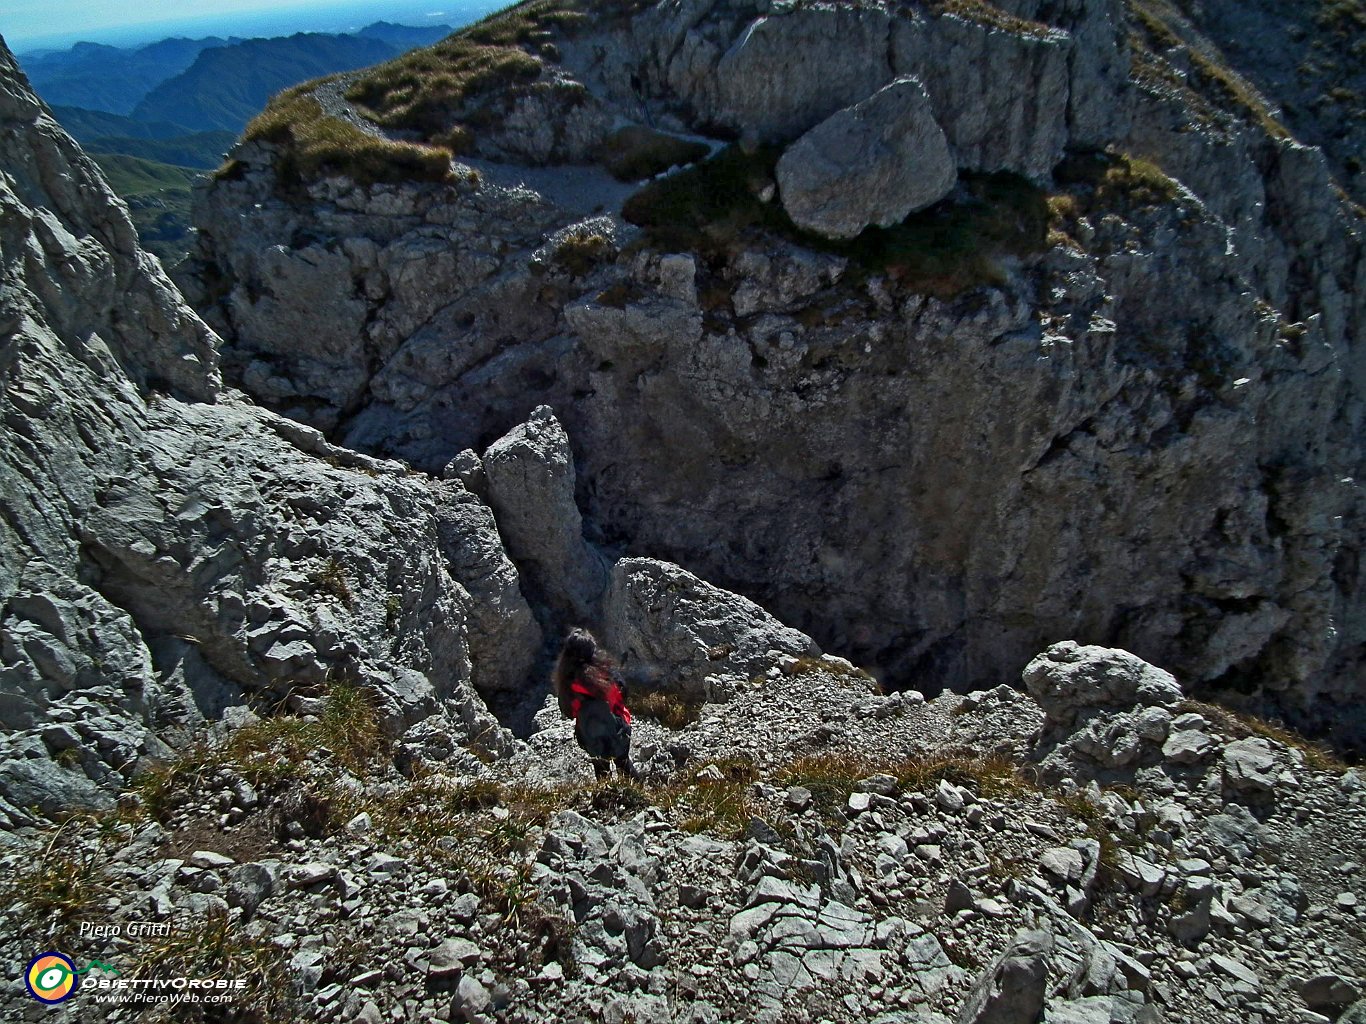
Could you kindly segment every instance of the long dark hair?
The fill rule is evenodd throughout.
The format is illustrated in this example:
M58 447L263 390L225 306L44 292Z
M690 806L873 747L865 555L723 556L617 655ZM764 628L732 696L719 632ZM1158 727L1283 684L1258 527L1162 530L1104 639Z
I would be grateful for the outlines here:
M611 661L588 630L581 628L571 630L564 641L553 672L552 679L555 693L563 704L567 699L570 685L576 678L601 699L606 699L611 685Z

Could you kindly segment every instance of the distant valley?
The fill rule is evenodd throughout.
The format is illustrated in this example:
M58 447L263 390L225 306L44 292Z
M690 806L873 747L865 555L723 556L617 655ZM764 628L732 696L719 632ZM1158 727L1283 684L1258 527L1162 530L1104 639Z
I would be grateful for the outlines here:
M254 39L213 36L201 39L167 39L134 49L82 42L65 51L44 53L20 59L37 93L50 105L59 121L100 165L129 207L145 248L157 254L169 266L179 261L190 248L189 205L191 185L197 176L216 167L246 123L278 91L314 77L368 66L439 40L454 30L448 25L414 27L378 21L351 34L301 33L285 37Z

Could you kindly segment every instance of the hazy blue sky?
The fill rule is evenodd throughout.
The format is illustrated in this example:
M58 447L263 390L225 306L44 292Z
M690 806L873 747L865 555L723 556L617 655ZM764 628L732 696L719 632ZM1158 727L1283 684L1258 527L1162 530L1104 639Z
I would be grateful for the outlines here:
M22 51L43 47L64 48L77 41L103 42L118 45L134 45L173 35L194 36L234 34L243 36L287 34L296 31L334 31L382 20L400 21L406 24L459 24L507 4L506 0L330 0L171 0L0 0L0 33L13 50Z

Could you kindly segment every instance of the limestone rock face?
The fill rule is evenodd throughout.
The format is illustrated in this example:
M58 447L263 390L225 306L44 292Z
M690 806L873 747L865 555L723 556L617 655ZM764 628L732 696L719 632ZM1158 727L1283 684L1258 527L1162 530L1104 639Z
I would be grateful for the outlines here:
M777 165L777 180L785 210L798 226L829 238L852 238L869 225L885 227L902 220L907 214L933 204L949 192L956 180L955 165L943 132L935 120L923 84L916 78L899 78L860 103L836 113L806 133L784 153Z
M524 690L529 685L536 654L542 643L541 631L524 596L522 575L508 556L491 510L484 502L463 487L431 485L438 498L435 510L440 547L452 574L464 586L470 596L467 624L473 683L480 692Z
M139 251L124 206L28 89L7 51L0 47L0 121L6 163L0 179L0 365L6 367L0 409L0 746L7 768L0 776L0 818L16 825L31 804L50 811L107 804L144 756L169 752L161 737L186 737L252 696L318 695L342 681L369 692L378 718L391 734L436 715L455 738L482 732L495 752L510 742L473 689L472 651L478 652L491 687L523 683L534 629L490 520L464 521L450 509L463 501L397 466L335 447L315 431L220 391L214 335L183 302L154 259ZM497 596L476 611L461 577L481 596Z
M1067 32L1036 23L1029 32L1011 32L955 17L898 19L892 29L893 67L898 75L916 75L930 92L935 119L946 133L958 168L987 171L1011 170L1032 178L1045 179L1060 160L1068 140L1069 59L1076 48Z
M889 79L886 41L890 25L887 13L874 6L834 5L791 11L760 18L748 25L715 65L715 85L701 99L719 121L766 141L790 139L841 108L866 98ZM811 74L812 66L820 68L820 74Z
M604 612L604 640L609 649L620 652L623 668L669 690L696 697L722 698L727 690L772 666L776 654L815 656L821 653L811 638L782 624L750 600L718 589L677 566L653 559L625 558L614 564Z
M607 583L607 561L583 539L581 515L575 502L574 464L567 435L549 407L542 406L487 449L482 460L492 508L502 537L512 558L524 567L532 592L562 619L580 623L592 621Z

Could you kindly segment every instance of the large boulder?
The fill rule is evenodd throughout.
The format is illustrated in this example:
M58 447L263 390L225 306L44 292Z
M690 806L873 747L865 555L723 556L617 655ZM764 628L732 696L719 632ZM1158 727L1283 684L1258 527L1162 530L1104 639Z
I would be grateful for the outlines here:
M723 697L728 688L772 666L775 653L817 657L821 651L808 636L784 625L754 602L706 583L675 564L646 558L624 558L614 564L604 612L606 646L620 654L624 668L673 691L696 697Z
M1035 755L1040 761L1040 775L1048 781L1100 779L1106 781L1131 778L1133 773L1164 758L1175 720L1172 709L1184 696L1174 677L1127 652L1067 641L1055 644L1031 661L1022 675L1027 688L1046 714Z
M1045 711L1047 725L1066 728L1097 711L1127 711L1139 707L1170 707L1183 700L1182 690L1172 675L1123 650L1081 645L1074 641L1064 641L1053 645L1033 659L1024 669L1023 680L1029 693Z
M784 153L777 166L777 179L785 210L798 226L832 239L852 238L870 225L888 226L944 197L956 183L956 168L944 133L935 119L927 93L919 78L899 78L861 102L839 111L806 133Z

